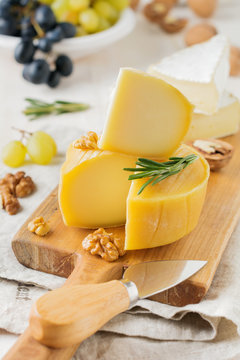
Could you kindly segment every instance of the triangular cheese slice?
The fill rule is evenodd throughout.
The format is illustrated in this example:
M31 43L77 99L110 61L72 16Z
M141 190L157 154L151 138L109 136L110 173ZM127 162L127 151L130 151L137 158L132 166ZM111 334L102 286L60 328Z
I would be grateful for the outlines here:
M193 108L185 96L181 94L178 90L161 80L144 72L133 69L123 68L120 72L115 89L103 132L99 143L99 147L104 150L109 150L117 152L140 156L149 156L164 159L168 157L177 149L187 132L191 121L192 113Z
M229 43L227 38L222 35L217 35L208 41L181 50L168 57L163 58L159 64L151 65L147 72L158 77L172 85L182 92L197 109L205 113L210 114L216 112L218 107L220 98L225 88L227 79L229 74Z

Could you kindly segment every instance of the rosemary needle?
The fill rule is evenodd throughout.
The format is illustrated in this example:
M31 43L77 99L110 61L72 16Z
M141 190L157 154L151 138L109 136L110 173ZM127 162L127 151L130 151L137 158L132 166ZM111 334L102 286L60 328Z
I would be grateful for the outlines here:
M154 185L165 179L170 176L178 173L191 164L199 157L195 154L191 154L184 157L169 157L169 161L163 162L158 162L148 159L143 158L139 158L135 165L139 166L135 168L124 168L125 171L131 171L135 174L130 175L128 179L133 180L144 178L149 178L142 186L138 192L138 195L142 193L142 192L149 184Z
M52 114L59 115L61 114L74 112L83 111L89 108L89 105L87 104L71 102L58 100L52 103L48 103L37 99L29 98L24 99L27 101L29 105L27 106L23 112L26 116L30 117L30 120L34 120L40 117L45 116Z

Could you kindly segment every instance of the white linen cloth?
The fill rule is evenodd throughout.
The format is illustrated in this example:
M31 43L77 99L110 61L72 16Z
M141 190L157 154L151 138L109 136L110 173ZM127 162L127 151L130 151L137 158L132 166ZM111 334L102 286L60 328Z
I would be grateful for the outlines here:
M31 176L38 186L36 192L28 198L21 199L22 209L17 215L11 217L2 210L0 216L0 328L19 334L25 330L31 303L46 291L62 285L64 279L28 269L18 263L11 249L11 238L26 219L58 183L59 169L64 159L64 154L69 143L88 130L101 132L109 96L120 66L130 66L145 70L148 65L182 47L183 33L169 36L147 22L139 15L137 27L131 35L109 48L97 54L79 61L75 65L75 71L72 78L64 79L58 89L49 89L44 86L33 86L20 79L21 66L16 65L8 53L1 53L0 64L0 93L1 97L0 116L0 142L2 146L17 135L10 127L14 126L31 131L40 130L46 131L54 137L58 145L59 152L53 163L47 166L39 166L28 161L21 169ZM81 345L75 358L92 360L151 359L189 359L193 360L212 359L227 360L240 358L240 284L239 280L240 266L240 226L238 226L231 239L220 264L211 287L205 299L199 304L177 308L147 300L141 300L131 312L122 314L112 320L98 333L87 340ZM30 122L20 113L24 106L24 97L34 97L49 101L59 99L87 102L91 105L91 109L85 112L46 118ZM240 3L236 0L222 6L211 21L223 32L228 35L233 43L240 46L239 33ZM229 79L228 88L240 97L240 78ZM199 22L186 7L175 10L191 18L191 24ZM0 164L0 177L10 169Z

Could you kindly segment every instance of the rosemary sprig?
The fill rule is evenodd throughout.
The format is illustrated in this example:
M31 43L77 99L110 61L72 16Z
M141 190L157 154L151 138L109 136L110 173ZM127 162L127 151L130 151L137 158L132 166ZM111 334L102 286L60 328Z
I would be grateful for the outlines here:
M27 106L23 112L25 115L30 117L30 120L34 120L40 117L45 116L52 114L59 115L61 114L74 112L83 111L89 108L89 105L87 104L71 102L58 100L52 103L48 103L37 99L28 98L24 99L27 101L29 105Z
M178 173L191 164L199 157L195 154L191 154L184 157L169 157L169 161L163 162L158 162L148 159L143 158L139 158L135 165L139 166L135 168L125 168L122 170L131 171L135 173L129 176L128 180L134 180L144 178L149 178L142 186L138 192L138 195L142 193L142 192L149 184L154 185L165 179L170 176Z

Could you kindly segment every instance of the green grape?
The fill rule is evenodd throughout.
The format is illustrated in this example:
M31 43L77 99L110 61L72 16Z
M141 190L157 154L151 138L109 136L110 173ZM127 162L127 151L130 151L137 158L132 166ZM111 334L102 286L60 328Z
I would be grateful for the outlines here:
M94 3L94 6L93 6L96 11L98 15L104 18L110 22L112 24L116 22L118 18L118 11L110 4L106 1L102 0L99 0Z
M52 4L54 0L40 0L40 2L41 4L50 5Z
M109 21L104 18L100 16L99 17L99 25L97 31L98 32L104 31L105 30L111 27L111 25Z
M47 141L51 142L53 150L53 155L54 157L57 153L57 146L55 140L48 134L44 132L39 131L37 132L43 134L40 136L44 136L45 137Z
M90 4L90 0L69 0L69 7L71 10L78 11L82 11L88 8Z
M121 11L123 10L130 5L130 1L128 0L105 0L108 2L113 6L116 10Z
M91 8L90 8L80 12L79 17L79 21L81 26L82 24L83 29L89 33L93 33L97 31L99 24L99 17L95 10Z
M6 144L2 150L2 160L7 166L14 167L18 167L22 165L24 161L26 154L26 148L22 143L21 141L15 141L17 140L9 142L7 145Z
M62 21L61 18L63 15L65 13L69 11L69 7L68 0L56 0L52 3L51 7L58 21Z
M36 163L41 165L45 165L49 164L52 159L52 157L56 154L57 150L56 144L52 137L46 133L42 131L37 131L29 138L26 146L27 148L27 152L32 161Z
M76 36L79 37L87 35L86 29L85 31L82 26L78 26L76 27L77 31Z
M73 24L74 25L78 25L79 20L78 19L79 16L78 12L70 10L64 12L58 16L58 21L63 22L69 22Z

